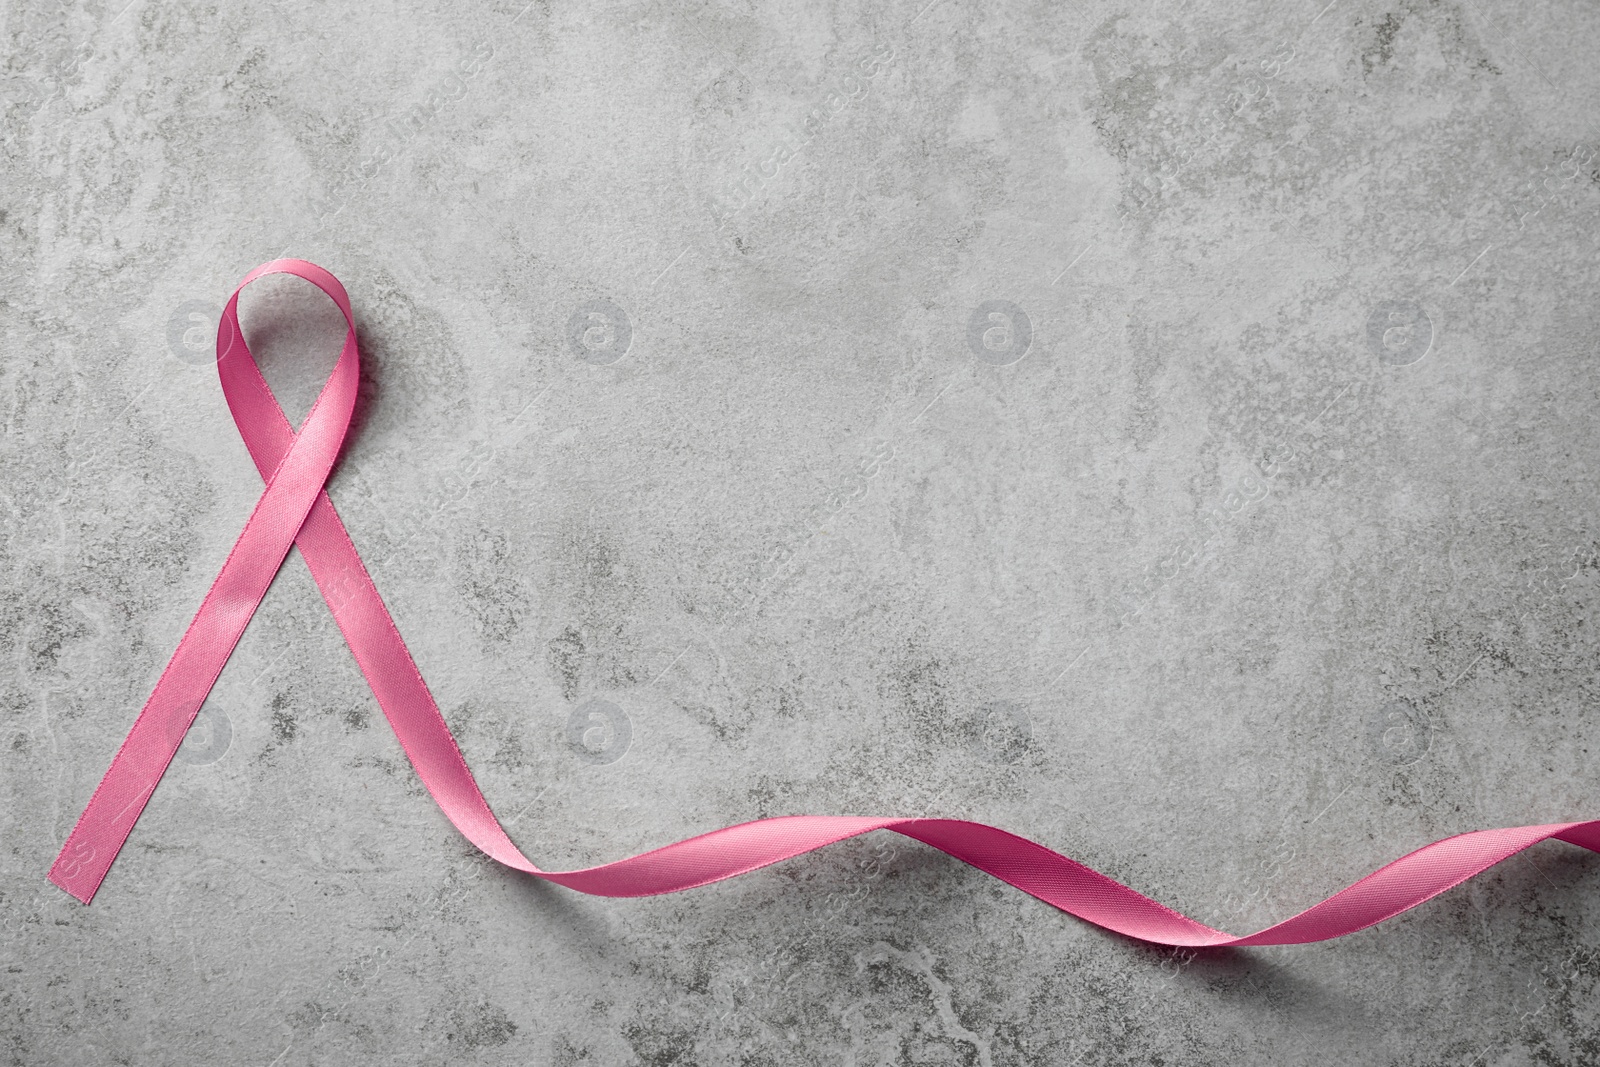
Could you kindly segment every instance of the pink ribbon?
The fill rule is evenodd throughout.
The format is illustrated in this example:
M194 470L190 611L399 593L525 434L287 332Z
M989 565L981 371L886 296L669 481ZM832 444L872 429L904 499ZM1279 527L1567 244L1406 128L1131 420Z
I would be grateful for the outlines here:
M991 826L954 819L790 816L743 823L600 866L565 872L541 871L521 854L488 807L324 488L345 437L357 390L359 356L351 306L344 288L329 272L302 260L274 260L249 272L227 303L218 328L218 374L234 419L266 487L187 631L49 872L50 881L86 904L91 901L293 543L299 546L319 589L416 772L450 821L479 849L508 867L588 894L625 897L671 893L716 882L874 830L889 830L919 840L1086 921L1128 936L1170 946L1272 945L1320 941L1349 934L1406 911L1540 841L1554 838L1600 852L1600 820L1468 832L1423 846L1284 922L1241 938L1210 928L1046 847ZM273 272L292 274L315 284L334 300L350 325L337 364L300 430L291 428L244 342L237 318L239 289Z

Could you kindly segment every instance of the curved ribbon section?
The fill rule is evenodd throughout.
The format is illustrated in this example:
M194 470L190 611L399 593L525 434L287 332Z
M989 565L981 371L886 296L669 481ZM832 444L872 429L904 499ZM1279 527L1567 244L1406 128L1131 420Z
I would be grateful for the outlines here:
M521 853L494 817L324 488L347 432L356 392L359 357L352 310L343 286L328 271L302 260L275 260L250 271L228 302L218 326L218 370L225 398L266 487L214 583L49 873L50 881L86 904L91 901L293 543L298 546L360 668L419 777L450 821L479 849L506 866L586 894L630 898L676 892L724 880L874 830L887 830L926 843L1076 917L1130 937L1170 946L1213 947L1306 943L1344 936L1408 910L1538 842L1554 838L1600 853L1600 820L1468 832L1423 846L1287 920L1247 936L1234 936L1195 921L1064 855L995 827L955 819L788 816L735 825L598 867L562 872L541 871ZM350 329L327 384L298 431L288 422L243 340L237 317L238 292L257 277L288 273L314 283L337 303Z

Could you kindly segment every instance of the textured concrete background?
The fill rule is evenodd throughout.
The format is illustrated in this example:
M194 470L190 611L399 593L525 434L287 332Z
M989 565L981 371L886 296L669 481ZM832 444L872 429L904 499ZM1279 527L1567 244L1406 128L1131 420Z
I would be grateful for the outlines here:
M1600 9L1578 0L1084 3L362 4L31 3L3 10L0 642L10 667L0 678L0 1056L7 1064L327 1064L1592 1064L1600 1062L1600 857L1552 843L1381 927L1320 947L1175 954L1109 936L910 841L867 839L675 898L607 902L532 883L473 854L418 785L297 556L288 562L92 908L46 884L46 871L260 492L208 361L217 308L248 267L283 253L318 261L344 279L361 325L365 395L331 493L493 805L542 865L598 863L743 819L794 812L968 816L1034 837L1210 923L1241 932L1286 916L1427 840L1468 829L1600 816L1594 789L1597 539L1596 221L1600 221ZM338 348L337 312L298 281L266 282L244 298L246 333L291 412L307 408Z

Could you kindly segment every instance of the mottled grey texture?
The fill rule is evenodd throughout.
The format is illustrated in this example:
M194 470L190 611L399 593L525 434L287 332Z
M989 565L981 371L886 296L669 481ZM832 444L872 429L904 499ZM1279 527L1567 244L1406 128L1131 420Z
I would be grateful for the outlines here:
M331 268L351 291L363 338L364 400L331 493L494 807L545 866L597 863L747 818L787 813L942 814L993 822L1062 850L1207 921L1240 931L1283 917L1425 841L1472 828L1596 817L1597 402L1598 8L1570 0L800 4L198 4L185 0L60 4L5 3L0 621L1 1062L20 1064L1248 1064L1600 1063L1600 857L1550 844L1375 930L1315 947L1176 955L1110 936L902 838L860 840L711 888L645 902L589 899L505 872L471 852L419 787L297 556L289 560L92 908L43 878L260 491L205 356L216 309L247 268L285 252ZM267 281L244 298L245 328L290 410L307 408L338 347L337 313L299 283Z

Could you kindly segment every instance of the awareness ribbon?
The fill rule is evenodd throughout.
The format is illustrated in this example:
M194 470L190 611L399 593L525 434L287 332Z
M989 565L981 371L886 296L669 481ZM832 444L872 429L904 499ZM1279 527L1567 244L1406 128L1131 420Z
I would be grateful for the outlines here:
M1242 938L1210 928L1046 847L991 826L956 819L787 816L742 823L601 866L563 872L541 871L518 850L491 812L324 488L347 431L357 390L359 356L351 304L335 276L305 260L279 259L250 270L229 300L219 321L217 351L221 386L239 430L266 487L192 622L48 874L52 882L87 905L91 901L293 543L297 546L416 773L450 821L479 849L508 867L587 894L620 897L657 895L703 886L875 830L890 830L932 846L1083 920L1131 937L1168 946L1211 947L1308 943L1350 934L1410 909L1536 843L1553 837L1600 853L1600 820L1467 832L1423 846L1289 919ZM299 431L291 427L247 348L237 318L238 293L255 278L277 273L295 275L317 286L337 303L349 327L337 364Z

